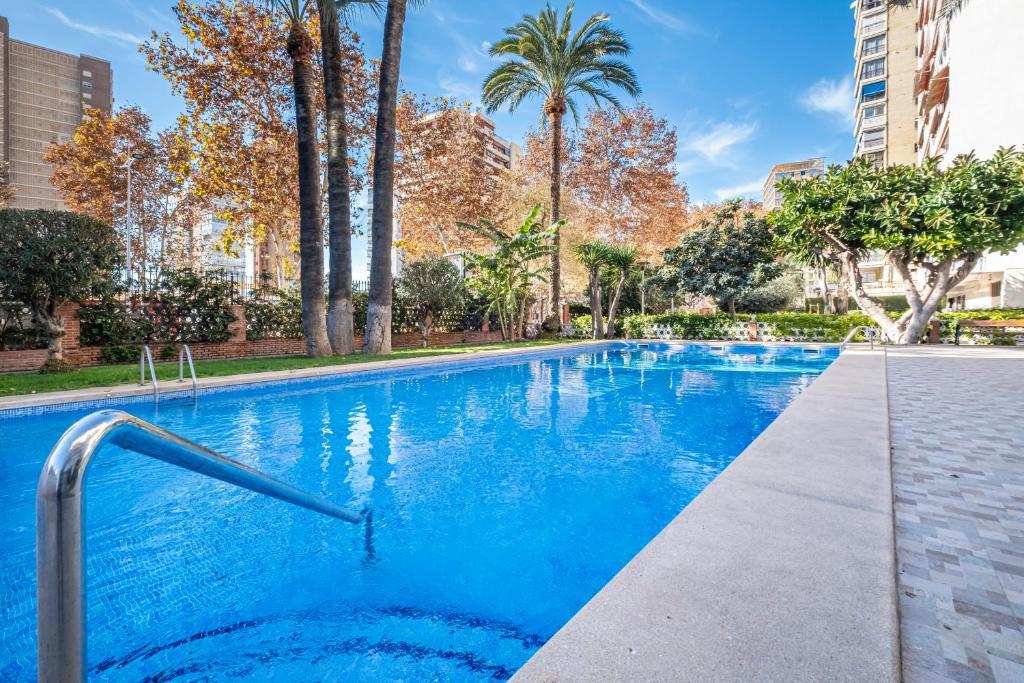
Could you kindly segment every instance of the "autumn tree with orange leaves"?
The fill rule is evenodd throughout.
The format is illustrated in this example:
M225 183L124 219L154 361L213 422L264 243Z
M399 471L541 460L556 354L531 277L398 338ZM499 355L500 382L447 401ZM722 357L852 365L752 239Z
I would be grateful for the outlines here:
M187 157L188 151L173 132L152 133L150 118L137 107L128 107L111 114L96 108L88 108L82 121L72 138L63 143L52 145L44 155L44 160L53 165L52 183L62 195L65 203L71 210L88 215L106 224L118 227L122 240L126 233L127 199L127 172L123 165L134 153L143 156L132 165L132 224L130 228L133 252L138 255L133 279L145 284L148 267L188 264L195 255L191 240L205 203L191 191L191 178L175 170Z
M675 162L677 149L676 132L664 118L659 117L644 103L625 110L592 109L579 136L571 190L582 208L579 220L585 221L593 235L617 244L634 246L646 258L654 258L665 248L675 243L686 219L688 200L686 189L676 178Z
M401 228L400 243L410 258L415 259L428 254L452 253L464 249L478 249L483 246L478 235L456 228L456 222L473 223L482 216L492 216L500 177L507 172L488 163L486 159L489 144L483 130L487 123L466 104L461 104L446 98L429 99L404 92L397 110L397 130L395 170L398 221Z
M165 76L187 107L178 122L178 135L190 145L190 160L178 170L193 177L197 195L219 203L221 217L229 222L223 238L227 246L249 239L266 244L270 280L278 286L293 275L298 223L298 181L291 65L286 49L287 26L282 16L260 0L218 0L201 4L180 0L175 9L183 38L155 33L140 47L151 69ZM376 87L373 68L363 53L359 37L342 26L341 31L353 193L365 184L365 173L356 160L365 155L371 139L371 122ZM309 12L307 31L316 54L320 51L317 13ZM323 111L323 89L313 88L317 111ZM319 60L313 59L313 83L322 82Z

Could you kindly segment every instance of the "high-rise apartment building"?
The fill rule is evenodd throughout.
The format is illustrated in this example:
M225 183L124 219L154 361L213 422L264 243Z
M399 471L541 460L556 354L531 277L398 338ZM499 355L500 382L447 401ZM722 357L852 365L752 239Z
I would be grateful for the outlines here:
M108 61L85 55L74 55L12 39L8 19L0 16L0 159L8 164L11 184L15 189L13 208L64 209L62 197L49 181L52 169L42 158L50 143L67 141L74 133L87 107L94 107L110 112L112 108L112 69Z
M782 204L782 198L777 189L777 183L786 178L805 179L819 176L824 173L824 157L819 157L800 161L780 163L773 166L763 185L762 205L767 210L780 208Z
M989 158L1001 147L1024 147L1024 88L1021 84L1020 68L1024 61L1024 3L1019 0L969 0L957 12L950 12L949 0L918 0L918 73L915 86L919 162L934 156L947 165L957 155L971 153L983 159ZM947 306L957 309L1024 307L1024 245L1007 254L986 253L968 277L949 292Z
M855 13L855 63L856 103L854 132L856 140L854 156L868 158L880 165L913 164L916 160L914 120L916 111L914 96L916 35L915 31L917 16L912 0L896 4L888 0L854 0L852 7Z

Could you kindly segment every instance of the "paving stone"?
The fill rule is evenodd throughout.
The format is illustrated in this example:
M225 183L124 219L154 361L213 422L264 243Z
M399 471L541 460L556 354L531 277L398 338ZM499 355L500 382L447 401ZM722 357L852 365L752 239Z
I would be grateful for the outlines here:
M890 410L903 676L908 683L991 682L1024 681L1024 450L1024 422L1021 417L1024 400L1024 354L1013 350L973 349L937 355L923 348L887 353Z

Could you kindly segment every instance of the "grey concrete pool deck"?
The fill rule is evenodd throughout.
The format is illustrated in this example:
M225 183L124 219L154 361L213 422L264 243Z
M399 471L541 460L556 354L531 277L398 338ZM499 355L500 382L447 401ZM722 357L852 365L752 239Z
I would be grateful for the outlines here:
M842 354L789 408L549 641L513 678L521 681L895 681L900 675L885 352L854 348Z

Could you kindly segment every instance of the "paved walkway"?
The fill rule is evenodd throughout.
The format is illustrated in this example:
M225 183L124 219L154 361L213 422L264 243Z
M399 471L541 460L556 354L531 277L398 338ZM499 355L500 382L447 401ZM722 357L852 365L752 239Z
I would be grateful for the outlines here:
M1024 349L961 348L888 350L887 363L891 415L899 597L904 678L909 683L957 681L1024 681Z

